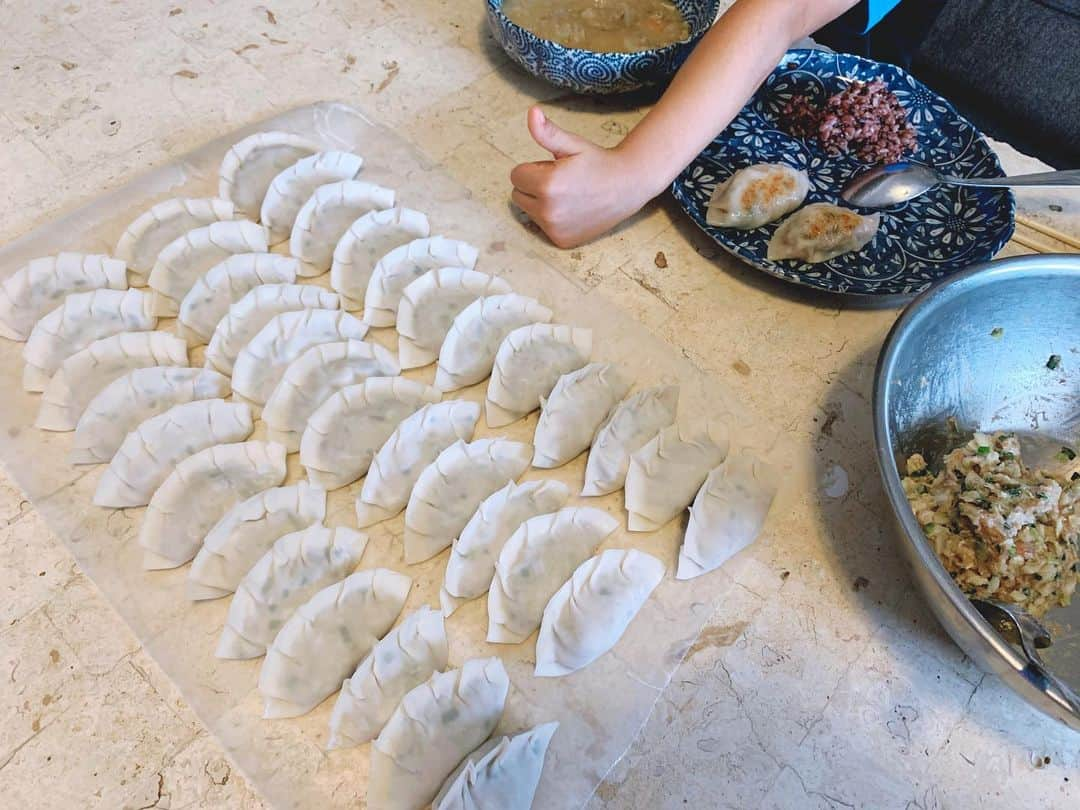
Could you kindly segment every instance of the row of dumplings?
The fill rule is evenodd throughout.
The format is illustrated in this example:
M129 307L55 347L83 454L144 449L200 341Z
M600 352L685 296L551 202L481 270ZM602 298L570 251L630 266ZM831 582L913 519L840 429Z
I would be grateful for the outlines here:
M139 535L148 568L172 568L193 560L187 587L193 600L233 595L217 654L225 658L267 657L258 678L268 717L296 716L341 689L331 720L331 748L373 741L369 804L381 807L420 807L444 785L439 807L467 806L481 796L517 796L507 807L529 807L554 725L541 726L453 768L492 732L503 709L506 675L498 658L447 671L444 616L489 591L489 642L520 643L538 628L536 675L561 676L586 666L613 646L664 575L660 560L634 550L614 549L592 556L619 523L602 509L567 506L570 488L553 480L516 483L528 467L559 467L590 448L583 495L603 495L625 486L631 531L653 531L694 503L677 575L682 579L711 570L756 537L776 489L772 471L748 456L727 456L727 439L719 425L684 430L676 424L677 388L663 387L626 395L632 383L611 363L590 363L591 332L551 323L552 311L475 268L478 251L465 243L430 235L426 216L394 205L393 193L351 179L311 186L310 172L360 169L359 157L327 152L296 158L291 137L263 133L232 149L222 167L222 193L228 200L175 200L160 204L130 226L117 249L127 260L69 254L34 261L0 288L0 333L27 341L25 387L45 391L37 425L49 430L75 430L72 463L109 463L93 500L103 507L149 505ZM405 511L405 561L414 564L452 546L440 597L442 612L422 608L391 632L412 581L386 569L354 573L368 541L359 531L323 527L327 492L364 478L355 508L361 529ZM488 379L486 422L504 426L543 406L532 446L503 439L472 440L481 406L441 396ZM365 339L369 325L398 327L399 357ZM309 480L285 488L285 455L298 450ZM399 377L400 370L437 362L434 387ZM191 220L225 213L258 213L263 225L228 219L201 226ZM292 257L268 253L249 226L262 229L267 243L289 237ZM149 269L150 293L127 288L127 267ZM330 268L333 292L295 281ZM188 348L207 342L205 369L188 368ZM183 339L157 329L157 318L176 314ZM271 442L251 441L256 414L259 405ZM430 718L421 741L414 726L395 715ZM209 231L236 223L238 242ZM341 310L364 307L363 321ZM197 225L169 241L172 229ZM468 727L443 721L453 713Z

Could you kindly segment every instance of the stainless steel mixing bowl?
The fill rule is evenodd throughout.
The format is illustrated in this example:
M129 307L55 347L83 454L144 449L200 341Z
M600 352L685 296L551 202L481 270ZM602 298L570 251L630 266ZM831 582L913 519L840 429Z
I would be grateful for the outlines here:
M1064 444L1075 447L1080 443L1080 255L1042 255L1005 259L980 265L951 277L921 295L902 314L888 336L877 365L873 406L878 463L915 579L938 619L963 650L984 669L998 675L1032 705L1080 732L1080 710L1074 692L1080 692L1080 594L1070 607L1051 611L1045 619L1053 635L1054 645L1041 653L1060 684L1045 678L976 611L942 566L909 507L901 485L901 464L914 451L934 460L962 441L948 432L947 419L953 416L962 432L1008 430L1018 433L1026 463L1045 467ZM1052 355L1061 356L1056 368L1048 362Z

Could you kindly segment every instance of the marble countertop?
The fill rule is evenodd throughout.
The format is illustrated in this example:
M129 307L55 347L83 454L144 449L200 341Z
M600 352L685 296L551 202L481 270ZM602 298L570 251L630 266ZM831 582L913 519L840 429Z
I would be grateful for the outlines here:
M557 251L533 235L534 248L578 279L583 289L612 300L775 426L789 463L792 491L736 574L742 598L719 609L680 667L637 742L600 787L591 805L597 808L833 808L1066 807L1080 801L1080 739L1031 710L997 680L978 671L942 631L918 598L897 551L872 453L870 399L873 364L896 310L852 309L836 298L807 294L738 264L702 237L669 200L661 198L616 233L577 251ZM643 115L647 99L588 99L571 96L526 76L512 66L487 34L480 1L284 0L260 6L246 0L45 1L3 4L0 54L1 240L7 240L222 133L298 105L332 98L354 104L407 137L502 217L510 218L507 174L518 161L542 157L524 127L524 110L537 99L556 121L604 143L614 143ZM0 795L10 807L196 808L264 806L5 473L0 474L0 710ZM1080 235L1080 195L1041 191L1018 195L1023 213ZM1038 164L1002 146L1002 160L1011 172Z

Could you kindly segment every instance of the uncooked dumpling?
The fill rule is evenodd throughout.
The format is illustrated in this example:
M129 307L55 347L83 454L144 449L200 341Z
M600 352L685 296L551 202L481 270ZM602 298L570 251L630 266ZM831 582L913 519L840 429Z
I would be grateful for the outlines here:
M510 285L502 279L478 271L461 268L448 267L429 271L408 285L402 293L397 315L396 327L399 334L399 359L403 369L419 368L435 361L455 317L472 302L485 296L510 293Z
M295 283L300 262L292 257L266 253L245 253L232 255L212 268L198 280L181 302L178 318L191 345L209 342L217 326L228 313L230 307L254 288L263 285Z
M590 507L567 507L553 513L530 518L517 529L503 547L497 559L488 599L489 627L487 641L494 643L521 643L539 626L545 605L581 562L588 558L602 542L618 528L619 521L602 510Z
M309 479L328 490L343 487L365 475L375 454L401 421L428 403L438 402L442 395L434 389L421 383L400 377L372 377L362 383L344 388L330 396L312 415L303 434L300 446L300 462L306 469Z
M23 350L24 367L23 386L26 391L43 391L51 378L66 359L95 341L122 332L152 331L157 325L157 318L151 314L151 296L143 291L131 289L123 291L100 289L89 292L69 295L61 305L42 318L35 326Z
M557 677L566 675L586 667L615 645L652 592L664 578L664 565L654 556L632 549L609 549L583 563L551 599L545 608L536 647L535 676L540 677Z
M668 385L642 390L632 395L617 405L597 434L590 450L586 468L583 496L597 496L611 493L623 487L632 455L658 434L660 430L674 423L676 419L679 391L678 386Z
M716 186L707 207L706 222L710 226L744 229L753 229L774 221L798 208L802 203L810 188L809 178L805 170L798 170L781 163L763 163L748 166L738 170L730 177Z
M336 245L354 221L370 211L389 208L395 204L394 190L363 181L348 180L320 186L304 204L296 216L289 244L290 253L311 267L308 275L318 275L330 269Z
M605 419L630 388L632 380L623 374L617 366L609 363L593 363L561 376L542 406L542 410L534 435L535 454L532 466L542 468L554 468L566 464L588 448Z
M814 203L801 209L783 222L770 239L767 258L771 261L793 259L813 264L823 262L848 252L860 250L873 240L880 224L881 214L861 215L854 211L826 203Z
M633 531L655 531L676 517L689 506L695 494L712 469L721 463L727 455L729 444L727 428L712 420L683 427L673 423L632 455L625 483L625 502L628 513L628 530Z
M239 214L253 220L259 217L263 200L274 178L284 169L318 150L318 145L305 138L285 132L267 131L248 136L231 147L223 159L219 173L219 197L233 203Z
M155 314L164 317L177 316L182 301L198 280L214 266L232 255L255 252L265 252L268 248L267 233L263 227L244 219L216 223L188 232L167 245L160 253L149 276L148 284L155 294Z
M539 407L562 375L580 368L588 363L592 348L592 331L563 325L535 324L516 329L507 336L498 349L487 390L486 420L489 427L500 427L518 420Z
M779 484L779 476L773 468L744 451L731 457L711 472L699 491L691 507L689 521L680 553L677 574L677 579L689 579L716 569L755 540L764 524Z
M427 237L431 234L428 217L421 212L398 206L393 208L372 211L357 219L339 240L334 252L330 278L331 287L342 295L347 309L353 310L362 308L364 298L375 264L392 250L413 240Z
M509 538L527 520L540 515L555 512L564 506L570 497L570 489L560 481L540 480L518 484L512 481L483 501L453 544L440 595L440 602L444 614L449 616L464 602L481 596L488 591L495 569L495 562Z
M224 199L202 198L175 198L162 201L143 213L128 225L118 241L115 251L116 258L124 261L132 275L131 281L133 286L144 286L160 252L169 244L186 233L213 223L238 218L238 213L232 203Z
M526 296L512 293L481 298L473 302L457 315L440 349L434 386L445 392L453 391L481 382L491 374L498 348L506 337L515 329L533 324L548 323L553 316L552 311L535 300Z
M258 687L264 699L264 717L268 719L293 717L305 714L340 688L342 683L392 626L403 607L412 583L408 576L386 569L377 569L358 572L318 592L295 611L275 637L261 668Z
M430 270L446 267L474 268L479 255L478 249L467 243L439 236L421 238L395 248L379 260L372 271L364 298L364 320L375 327L389 327L395 324L401 295L406 287L413 281Z
M469 443L459 441L444 450L420 475L410 496L405 515L405 560L407 564L414 564L433 557L453 542L483 500L506 483L521 476L528 466L532 451L528 444L500 439L481 439Z
M284 444L292 453L299 450L303 432L315 410L336 392L348 386L360 383L370 377L393 377L401 373L396 358L386 349L376 344L358 340L348 340L339 342L320 344L307 350L289 365L264 407L262 418L267 425L269 438Z
M280 444L256 441L216 445L182 460L153 496L145 514L139 535L139 544L144 548L144 566L150 570L180 567L195 556L210 529L235 504L267 488L280 485L286 476L286 452Z
M208 533L191 566L188 577L187 596L192 600L215 599L233 592L244 576L277 539L287 534L323 521L326 513L326 492L301 480L295 485L264 490L232 507Z
M26 341L37 321L61 304L68 294L102 289L123 290L128 288L127 269L124 261L106 256L66 252L53 256L34 259L0 283L0 336L13 340Z
M89 346L66 359L50 381L42 397L35 425L40 429L56 431L74 430L89 402L112 381L136 369L152 366L188 366L186 342L166 332L125 332L93 342Z
M359 156L345 151L327 151L305 157L282 171L273 179L261 205L260 222L270 230L271 244L278 244L289 239L296 217L302 207L320 186L340 181L356 179L363 166L363 159Z
M480 415L480 405L470 402L457 400L428 404L402 421L378 451L372 461L356 504L356 511L359 527L365 527L393 517L405 508L412 490L422 471L437 458L442 451L459 440L471 441Z
M235 392L256 403L264 404L280 381L289 365L307 350L316 345L347 340L361 340L367 334L368 326L345 312L328 309L307 309L302 311L286 312L272 318L255 336L239 354L233 369L233 388Z

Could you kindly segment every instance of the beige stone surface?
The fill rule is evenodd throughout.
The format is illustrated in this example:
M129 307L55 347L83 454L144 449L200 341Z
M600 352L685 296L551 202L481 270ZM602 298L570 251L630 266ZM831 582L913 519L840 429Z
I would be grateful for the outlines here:
M977 671L937 626L914 592L895 548L871 451L869 400L874 359L895 312L854 309L833 298L801 293L727 258L662 199L612 235L577 251L560 252L533 236L535 250L574 279L584 293L608 297L775 427L776 446L790 463L787 490L757 545L725 568L739 595L716 611L628 754L602 784L591 805L600 808L1067 807L1080 798L1078 739L1030 710L997 681ZM610 144L642 116L647 99L577 99L519 73L490 41L480 2L344 0L84 2L45 0L36 3L0 2L0 168L1 240L6 240L232 128L314 100L337 99L356 105L403 134L508 222L508 171L518 161L543 157L523 128L525 108L539 98L557 121ZM260 807L261 803L154 663L6 476L0 482L0 698L0 794L4 807ZM1080 196L1021 195L1024 212L1080 233ZM303 755L322 779L331 765L313 749ZM1028 162L1009 152L1009 166L1028 169ZM834 487L841 469L849 486Z

